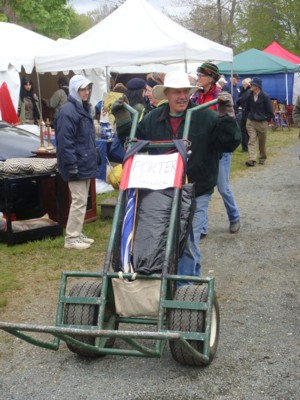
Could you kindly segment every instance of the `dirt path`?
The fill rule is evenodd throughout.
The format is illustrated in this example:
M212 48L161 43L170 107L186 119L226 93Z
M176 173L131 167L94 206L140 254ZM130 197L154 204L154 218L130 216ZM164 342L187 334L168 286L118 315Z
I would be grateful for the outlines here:
M252 168L247 176L235 180L232 185L241 214L241 231L235 235L229 234L225 209L218 194L214 194L209 213L209 236L201 242L204 275L215 275L217 292L221 311L221 332L217 356L209 367L200 369L183 367L174 361L167 346L162 359L131 358L110 356L94 361L82 360L68 351L64 345L57 353L34 347L1 333L4 342L1 346L0 371L0 398L4 400L48 400L52 399L99 400L105 399L172 400L192 399L219 400L299 400L300 396L300 205L300 169L296 145L282 149L277 157L265 165ZM56 305L55 301L47 301L54 297L50 288L46 289L31 302L19 305L22 311L8 309L10 320L22 321L43 323L47 320L52 323Z

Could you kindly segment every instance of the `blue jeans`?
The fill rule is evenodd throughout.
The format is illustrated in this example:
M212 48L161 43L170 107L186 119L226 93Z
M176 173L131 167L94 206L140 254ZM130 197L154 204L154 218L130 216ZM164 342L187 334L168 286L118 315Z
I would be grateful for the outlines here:
M229 179L232 153L223 153L222 157L219 161L219 170L217 183L217 187L220 194L223 200L227 213L229 221L232 222L239 220L240 214L232 192L230 186Z
M240 219L240 214L236 203L234 199L233 194L231 190L229 181L232 153L223 153L222 157L219 161L219 170L217 182L217 187L220 194L223 200L228 216L229 222L234 222ZM204 222L201 233L206 235L208 232L208 213L207 211L204 217Z
M209 202L212 194L206 194L201 196L196 197L196 207L192 225L192 230L189 236L182 256L179 261L178 268L178 275L200 276L201 272L200 255L199 243L201 232L203 231L203 227L206 221ZM191 284L191 282L185 282L177 281L177 287L182 285Z

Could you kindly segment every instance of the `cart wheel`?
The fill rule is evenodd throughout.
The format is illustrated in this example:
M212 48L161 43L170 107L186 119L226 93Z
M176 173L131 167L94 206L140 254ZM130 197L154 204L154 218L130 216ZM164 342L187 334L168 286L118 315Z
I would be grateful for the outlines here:
M98 306L93 305L71 304L66 304L64 314L64 324L73 325L79 325L94 326L97 324L98 312ZM98 281L77 282L71 289L69 295L75 297L100 297L102 288L102 283ZM79 355L87 357L103 357L104 354L82 349L72 344L67 343L68 348L73 352ZM85 344L95 345L95 337L72 335L70 335ZM105 319L110 317L109 316L113 313L108 302L106 302ZM116 339L112 338L107 340L105 347L113 347L115 340ZM116 323L115 329L118 329L118 324Z
M168 320L169 330L180 332L205 332L205 312L201 311L184 309L172 309ZM185 285L177 289L174 300L178 301L195 302L203 302L207 301L208 294L207 285ZM218 302L215 295L212 309L211 324L210 346L209 355L209 364L216 354L219 336L219 329L220 319ZM182 346L179 341L175 340L169 342L170 349L173 357L176 361L183 365L198 366L202 366L206 365L192 356L191 353ZM203 341L188 340L189 344L200 353L203 354Z

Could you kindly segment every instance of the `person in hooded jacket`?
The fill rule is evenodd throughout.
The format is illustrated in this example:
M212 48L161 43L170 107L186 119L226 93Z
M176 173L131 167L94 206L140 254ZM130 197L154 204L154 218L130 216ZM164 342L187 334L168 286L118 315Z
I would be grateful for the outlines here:
M95 139L95 130L92 117L90 111L90 105L89 101L92 89L92 82L83 76L79 75L74 75L71 79L69 85L69 95L66 103L60 109L54 121L55 133L56 139L58 168L63 180L67 182L70 190L72 199L66 229L66 233L64 247L70 249L88 249L94 240L86 237L82 232L86 210L88 195L90 184L90 179L96 177L98 172L97 150Z

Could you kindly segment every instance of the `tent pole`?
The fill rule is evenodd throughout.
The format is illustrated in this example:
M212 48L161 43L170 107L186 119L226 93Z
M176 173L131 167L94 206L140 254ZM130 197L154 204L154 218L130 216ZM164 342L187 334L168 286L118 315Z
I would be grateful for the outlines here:
M40 85L39 74L36 69L37 84L38 88L38 93L39 105L41 113L41 118L43 121L42 111L42 107L41 96Z
M106 73L106 79L107 93L110 92L110 78L108 68L108 66L105 67Z
M288 75L286 72L285 76L286 90L286 105L290 104L289 103L289 98L288 94L289 96L288 89Z
M231 95L233 95L233 62L231 62L231 79L230 77L231 83Z

